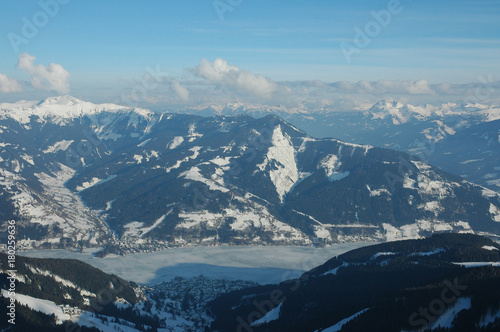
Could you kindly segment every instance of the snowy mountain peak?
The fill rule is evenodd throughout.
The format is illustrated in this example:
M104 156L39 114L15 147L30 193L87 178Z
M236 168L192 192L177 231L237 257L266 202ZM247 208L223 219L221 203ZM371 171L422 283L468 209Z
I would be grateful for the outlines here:
M394 125L400 125L412 120L425 121L434 118L442 120L449 117L465 115L469 115L481 118L485 121L493 121L500 118L500 107L493 105L489 106L476 103L476 104L466 103L468 104L447 103L435 106L427 104L425 105L418 105L404 104L398 101L387 101L383 100L374 104L366 113L371 115L373 120L391 118Z
M87 102L85 102L69 95L63 95L65 96L60 96L50 97L43 100L38 103L37 106L41 107L45 106L54 105L60 105L69 106L77 104L82 104Z
M388 111L395 108L401 108L405 105L396 100L392 101L381 100L373 105L371 109L383 109Z
M383 119L387 117L387 116L391 116L395 125L402 123L406 123L409 119L409 108L403 104L397 101L390 102L383 100L378 102L371 107L368 112L373 115L373 119Z
M103 104L96 104L89 102L83 101L77 98L68 95L62 96L50 97L41 101L22 101L15 103L4 103L0 104L0 119L12 118L21 123L28 124L31 116L36 116L42 119L55 118L62 120L75 118L105 112L133 111L141 116L145 117L153 112L143 109L133 109L129 107L109 103Z
M46 114L55 115L63 117L73 117L87 114L91 114L106 111L112 111L130 109L129 107L122 106L114 104L96 104L84 101L68 95L63 96L51 97L38 103L35 108L40 114Z
M485 105L478 103L473 103L459 104L450 102L439 105L432 105L428 104L422 105L418 105L404 104L398 101L390 102L383 100L374 104L368 111L370 113L378 113L383 112L396 116L403 114L410 115L416 117L422 117L421 120L425 119L432 116L437 116L441 117L459 115L476 115L485 116L487 121L493 121L499 117L500 109L499 105Z

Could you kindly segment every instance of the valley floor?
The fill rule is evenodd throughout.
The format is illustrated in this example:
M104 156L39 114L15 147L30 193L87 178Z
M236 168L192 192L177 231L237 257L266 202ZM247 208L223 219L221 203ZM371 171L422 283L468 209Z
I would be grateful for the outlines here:
M354 249L374 243L344 243L322 248L300 247L189 247L168 249L164 251L121 256L110 255L104 258L95 257L90 250L79 253L62 250L49 250L25 252L19 254L30 257L43 258L64 258L77 259L87 263L107 273L117 275L125 279L145 285L152 285L170 280L177 276L190 278L202 275L212 279L243 280L253 281L261 284L276 283L299 276L303 273L323 263L333 257Z

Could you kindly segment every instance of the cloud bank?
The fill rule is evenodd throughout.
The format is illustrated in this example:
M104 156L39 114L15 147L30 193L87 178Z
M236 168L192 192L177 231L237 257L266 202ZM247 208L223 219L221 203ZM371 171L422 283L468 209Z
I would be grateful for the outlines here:
M10 78L4 74L0 73L0 92L5 93L12 93L24 91L22 86L16 79Z
M283 107L296 112L306 111L319 112L365 110L380 100L397 101L417 105L427 104L464 103L500 104L500 81L495 81L493 75L478 76L475 82L460 84L446 83L431 83L424 79L414 80L385 80L349 82L345 81L324 82L320 80L298 81L277 81L259 74L245 70L220 58L210 61L203 58L198 65L186 68L182 74L175 77L156 68L147 67L146 73L141 79L127 80L121 89L113 88L100 102L113 102L134 107L143 107L164 110L202 109L211 106L219 107L228 104L245 104L250 106ZM54 92L65 94L69 92L70 73L59 64L52 63L48 66L35 63L36 57L27 53L20 54L17 68L30 74L30 81L25 83L0 73L0 93L5 94L24 91L24 94L32 94L34 90ZM96 95L96 91L89 91L87 95Z
M47 67L40 64L36 65L34 64L36 57L27 53L19 54L19 61L17 67L21 70L28 72L32 76L30 82L32 87L37 89L56 92L62 94L68 93L70 90L69 81L70 73L59 64L52 63Z
M219 58L212 62L202 59L201 63L196 67L192 68L190 71L197 76L206 80L217 84L221 87L227 90L244 94L248 94L266 99L271 97L277 88L276 83L271 80L260 75L256 75L244 70L240 70L237 66L232 65L228 65L227 61Z
M195 67L187 68L181 77L162 76L161 83L157 89L147 91L147 98L138 101L138 105L146 107L183 108L200 108L231 103L237 103L278 107L285 107L299 110L320 111L339 111L367 109L380 100L398 100L402 102L416 104L438 104L450 102L465 103L469 102L484 103L500 103L500 82L494 81L492 76L478 77L477 82L462 84L441 83L433 85L424 79L416 80L383 80L350 82L346 81L324 82L319 80L303 81L275 81L270 78L245 70L218 57L213 61L203 60Z
M399 94L422 95L434 95L435 92L426 80L411 81L389 80L380 80L374 82L364 81L360 81L356 83L352 83L345 81L336 82L331 84L331 86L341 93L351 93L372 94L376 95L385 94Z

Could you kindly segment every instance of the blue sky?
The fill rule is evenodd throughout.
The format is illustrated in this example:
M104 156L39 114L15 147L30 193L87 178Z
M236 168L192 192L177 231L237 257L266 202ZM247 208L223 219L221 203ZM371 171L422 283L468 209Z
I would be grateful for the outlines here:
M313 1L209 0L177 1L155 0L148 1L44 0L39 1L5 0L0 3L0 85L0 100L39 99L47 96L67 93L94 102L115 101L138 85L148 72L147 68L157 68L162 74L161 87L147 93L149 98L136 98L141 106L190 105L231 101L281 104L291 86L280 82L285 81L302 82L318 80L325 84L344 81L355 84L366 81L374 85L381 81L397 82L426 82L429 86L429 101L443 101L463 94L463 90L443 94L435 87L441 83L451 84L456 89L477 84L481 77L497 82L500 74L500 1L418 1L402 0L378 1ZM406 95L402 92L391 94L391 89L373 89L371 85L368 90L350 89L350 94L373 95L373 100L380 98L406 98L425 101L423 90ZM228 66L215 68L230 76L213 78L198 70L203 58L213 65L218 57L226 62ZM254 85L270 83L271 93L281 95L281 99L253 92ZM222 92L231 94L228 100L200 98L199 93L210 91L217 96L222 86ZM370 35L366 44L356 44L357 30ZM36 32L28 35L23 30L26 21L39 26ZM336 94L323 91L327 98L344 97L346 92L337 87ZM389 14L383 24L376 22L372 12ZM33 56L21 70L18 64L23 53ZM53 73L49 67L51 63L57 64L68 73ZM52 10L55 2L59 8L53 13L44 14L44 3ZM342 52L342 46L354 51L348 60ZM17 46L13 47L13 38L25 38ZM167 95L180 87L185 93ZM235 89L233 83L249 80Z

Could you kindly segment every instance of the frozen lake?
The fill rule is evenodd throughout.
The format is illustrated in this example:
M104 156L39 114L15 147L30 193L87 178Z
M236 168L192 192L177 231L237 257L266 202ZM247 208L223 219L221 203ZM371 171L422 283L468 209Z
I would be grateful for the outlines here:
M158 252L101 258L94 257L91 251L78 253L62 250L48 250L18 253L25 256L43 258L67 258L78 259L104 271L141 284L154 284L180 276L188 278L203 275L210 278L251 280L262 284L271 283L276 283L299 276L304 272L322 264L333 257L354 249L375 243L343 243L324 248L298 247L196 247L174 248Z

